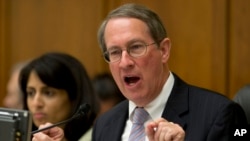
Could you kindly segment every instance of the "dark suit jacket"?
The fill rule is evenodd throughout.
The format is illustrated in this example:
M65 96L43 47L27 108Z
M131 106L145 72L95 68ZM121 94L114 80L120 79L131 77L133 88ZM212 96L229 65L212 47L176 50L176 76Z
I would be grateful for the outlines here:
M232 134L230 129L236 125L241 124L247 124L247 121L244 112L241 107L224 96L214 92L193 86L187 84L174 74L175 82L169 98L164 110L162 117L168 120L179 124L185 131L185 141L229 141ZM92 137L93 141L120 141L122 134L124 130L126 121L128 117L128 100L122 102L112 109L103 115L98 118L94 127Z

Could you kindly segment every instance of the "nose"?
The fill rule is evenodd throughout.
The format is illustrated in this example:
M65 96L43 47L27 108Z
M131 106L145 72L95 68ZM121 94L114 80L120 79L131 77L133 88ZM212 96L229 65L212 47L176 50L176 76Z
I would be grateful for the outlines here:
M32 98L31 99L32 106L37 107L38 108L43 106L44 104L43 100L42 95L40 95L39 93L37 94Z
M123 51L121 55L121 57L119 65L121 68L125 68L133 66L134 62L132 57L129 55L127 51Z

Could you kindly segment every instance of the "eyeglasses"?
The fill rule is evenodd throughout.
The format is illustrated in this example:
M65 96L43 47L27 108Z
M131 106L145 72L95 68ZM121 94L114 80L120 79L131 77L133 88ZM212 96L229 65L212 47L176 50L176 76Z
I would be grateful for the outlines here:
M137 43L130 46L129 46L125 49L130 56L136 58L143 56L147 51L147 47L157 43L154 42L154 43L149 44ZM105 51L103 54L105 60L109 63L111 63L119 61L121 59L122 53L124 49L123 49L116 47Z

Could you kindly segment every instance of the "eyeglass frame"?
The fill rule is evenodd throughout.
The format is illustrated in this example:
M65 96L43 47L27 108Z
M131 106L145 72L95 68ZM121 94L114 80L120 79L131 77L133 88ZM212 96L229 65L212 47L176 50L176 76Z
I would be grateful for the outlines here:
M104 51L103 54L104 60L108 63L112 63L120 61L122 57L122 52L125 51L129 54L129 56L133 57L134 58L138 58L144 56L147 52L147 47L158 43L156 42L152 42L154 43L147 44L143 44L144 48L144 50L140 55L136 56L131 55L130 50L133 46L129 46L126 48L116 48L117 50L115 51L119 51L119 58L117 60L113 61L110 60L109 53L110 55L109 50Z

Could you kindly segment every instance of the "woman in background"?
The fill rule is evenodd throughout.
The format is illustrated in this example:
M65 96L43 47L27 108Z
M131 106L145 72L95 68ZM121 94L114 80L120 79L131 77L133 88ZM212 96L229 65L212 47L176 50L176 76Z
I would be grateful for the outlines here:
M79 107L82 104L86 103L90 105L91 109L89 113L85 116L75 119L69 122L64 125L60 126L64 131L64 141L77 141L92 125L97 115L99 107L94 92L91 81L83 65L75 58L67 54L54 52L45 54L37 58L32 61L25 67L21 71L19 80L21 88L24 94L24 109L28 109L32 113L33 125L34 126L32 130L36 130L39 126L49 122L53 124L63 121L72 117Z
M19 109L23 109L23 94L21 90L18 82L19 74L22 69L28 62L29 61L25 61L21 62L16 63L18 64L13 65L11 70L9 79L7 84L6 91L7 93L4 98L3 102L3 106L6 108Z

